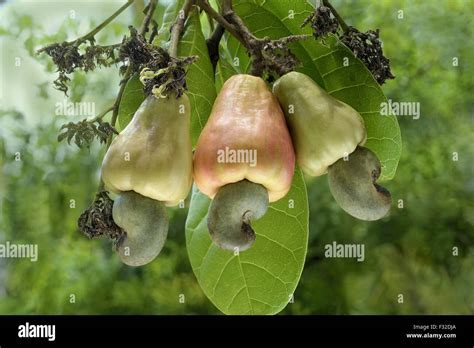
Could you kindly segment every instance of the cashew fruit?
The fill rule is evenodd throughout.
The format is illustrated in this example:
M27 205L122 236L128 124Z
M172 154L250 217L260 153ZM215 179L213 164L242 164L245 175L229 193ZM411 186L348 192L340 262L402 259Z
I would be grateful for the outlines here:
M290 189L294 171L295 159L294 150L282 111L277 100L260 77L242 74L233 76L226 81L216 99L210 116L198 140L194 160L194 176L196 184L201 192L214 199L208 211L208 227L212 240L222 248L242 251L249 248L255 239L255 234L251 227L250 220L260 218L266 211L269 202L274 202L286 195Z
M267 189L270 202L276 201L286 195L291 186L294 170L295 155L291 140L282 111L276 99L266 85L262 78L249 75L241 74L233 76L226 81L216 99L210 116L198 140L194 160L194 173L195 181L200 191L212 198L222 186L246 179L252 182L260 184ZM256 154L255 164L248 161L237 161L239 155L250 158L252 154ZM220 155L229 153L228 160L220 161ZM234 152L236 161L231 157Z
M385 216L391 208L391 196L390 192L376 183L381 171L381 166L380 162L374 153L367 148L357 147L355 151L346 159L341 159L329 167L328 176L329 187L333 196L340 207L351 215L359 219L370 221L377 220Z
M126 264L132 266L140 266L151 262L161 251L166 240L168 229L168 221L164 205L160 202L141 195L132 191L120 193L114 202L112 212L115 223L127 232L117 243L117 251L122 261Z
M367 137L363 119L353 108L331 96L306 75L296 72L290 72L276 81L273 90L283 109L292 138L295 149L297 161L304 173L313 176L319 176L328 172L329 186L334 198L341 208L351 215L359 219L371 221L379 219L387 214L391 205L391 196L389 191L375 183L376 179L380 176L381 166L380 162L373 152L360 146L365 143Z
M147 97L136 112L128 125L113 141L105 156L102 165L102 178L107 189L115 193L127 191L134 191L146 197L162 202L167 206L173 206L186 197L192 184L192 148L189 130L190 126L190 104L187 96L183 95L179 98L171 95L167 98L158 99L153 96Z
M118 252L123 262L133 267L148 263L156 257L162 248L166 238L168 229L168 219L164 205L173 206L186 197L192 184L192 148L189 130L190 126L190 104L186 94L177 99L173 94L165 98L147 97L140 106L127 126L113 141L104 158L102 165L102 178L106 189L118 195L113 204L113 218L116 224L125 230L126 236L117 242Z
M273 91L282 106L295 148L297 162L305 174L312 176L319 176L325 174L329 166L341 158L347 156L355 150L356 146L364 144L366 140L366 132L362 117L350 106L334 98L314 82L310 77L298 72L291 72L284 75L274 83Z

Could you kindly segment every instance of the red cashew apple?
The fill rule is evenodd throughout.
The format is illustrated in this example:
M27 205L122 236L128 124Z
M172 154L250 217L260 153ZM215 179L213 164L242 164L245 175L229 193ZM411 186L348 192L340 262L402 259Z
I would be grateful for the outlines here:
M226 81L216 99L210 116L199 138L194 157L194 180L201 192L214 199L210 207L208 217L208 226L212 238L221 248L245 250L254 242L256 236L250 226L250 219L257 219L265 213L269 202L274 202L285 196L289 191L294 173L295 157L293 146L283 113L276 98L268 88L263 78L241 74L233 76Z

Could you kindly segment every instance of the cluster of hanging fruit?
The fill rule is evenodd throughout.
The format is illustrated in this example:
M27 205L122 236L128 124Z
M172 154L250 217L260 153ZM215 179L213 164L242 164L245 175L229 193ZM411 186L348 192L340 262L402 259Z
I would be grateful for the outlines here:
M362 118L353 108L329 95L306 75L291 71L276 81L271 92L262 78L243 74L235 75L227 80L216 99L210 116L199 138L193 158L190 134L190 105L187 95L160 98L150 95L142 104L127 127L114 139L102 163L102 178L107 189L116 195L113 207L113 219L126 233L117 243L117 250L123 262L133 266L143 265L153 260L161 250L167 237L168 223L165 206L175 206L188 195L193 178L200 191L213 199L208 212L207 224L213 242L223 249L244 251L252 245L256 237L250 221L258 219L266 213L269 204L283 198L290 190L296 162L308 176L318 176L328 173L329 187L338 205L351 215L361 220L376 220L386 215L391 205L390 192L375 183L381 172L381 165L374 153L362 146L366 140L366 132Z

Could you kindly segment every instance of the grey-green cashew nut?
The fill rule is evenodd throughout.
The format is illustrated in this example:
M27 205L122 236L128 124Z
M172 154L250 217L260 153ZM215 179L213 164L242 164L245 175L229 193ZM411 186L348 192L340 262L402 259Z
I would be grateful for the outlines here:
M113 218L116 224L125 230L126 234L118 241L116 246L119 256L124 263L130 266L142 266L152 261L161 251L165 243L168 231L168 220L165 207L162 202L143 196L133 191L121 192L114 202L113 209Z
M262 185L251 182L247 180L243 180L236 183L228 184L220 188L213 200L208 211L208 227L212 241L222 249L244 251L251 247L254 242L256 237L251 225L251 221L258 219L264 215L268 208L269 200L267 191Z
M354 152L349 155L347 160L340 159L328 168L328 174L329 186L333 196L341 208L351 215L359 219L370 221L377 220L385 216L391 208L391 195L389 191L375 182L381 174L381 165L379 160L373 152L366 148L358 146Z

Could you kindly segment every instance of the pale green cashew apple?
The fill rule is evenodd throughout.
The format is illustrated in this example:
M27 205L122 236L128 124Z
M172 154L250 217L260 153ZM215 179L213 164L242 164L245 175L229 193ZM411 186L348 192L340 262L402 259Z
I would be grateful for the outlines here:
M348 105L334 98L314 82L310 77L298 72L290 72L277 80L272 88L281 105L292 137L297 161L305 174L312 176L319 176L329 172L329 181L332 194L341 208L356 218L364 220L376 220L382 218L390 210L391 198L389 191L374 183L380 174L381 168L380 163L375 154L371 151L362 147L367 137L363 119L358 112Z
M118 252L123 262L135 266L142 265L151 261L161 250L167 235L168 223L165 207L176 205L188 195L192 182L192 148L190 136L190 104L186 94L178 98L173 94L165 98L147 97L136 112L127 127L115 138L107 152L102 164L102 176L106 189L118 195L113 207L113 218L116 224L123 228L126 234L118 243ZM130 254L126 255L127 249Z

